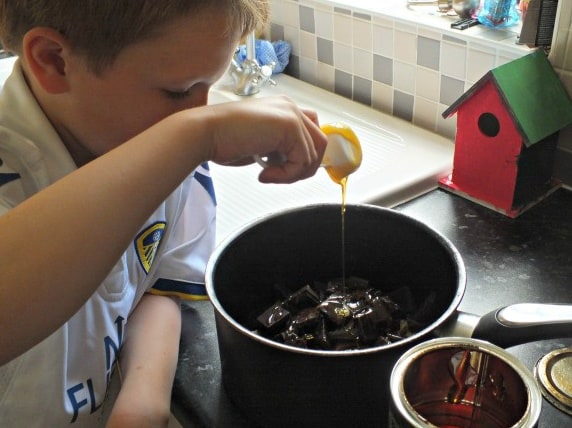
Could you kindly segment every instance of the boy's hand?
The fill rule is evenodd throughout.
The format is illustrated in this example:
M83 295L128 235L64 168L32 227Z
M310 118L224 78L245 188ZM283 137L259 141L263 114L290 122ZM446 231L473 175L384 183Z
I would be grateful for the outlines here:
M328 139L319 127L317 115L313 112L301 110L289 98L283 97L260 98L205 107L211 111L209 118L212 139L208 159L221 164L243 164L252 162L252 156L278 152L286 159L283 164L265 167L258 176L261 182L288 183L313 176L320 164Z

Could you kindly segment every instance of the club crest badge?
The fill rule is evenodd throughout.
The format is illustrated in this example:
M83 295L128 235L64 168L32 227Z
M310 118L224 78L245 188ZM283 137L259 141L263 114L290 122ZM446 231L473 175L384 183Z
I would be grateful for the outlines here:
M136 238L134 243L136 252L141 265L146 274L148 274L150 270L165 230L166 224L165 222L155 222L140 233Z

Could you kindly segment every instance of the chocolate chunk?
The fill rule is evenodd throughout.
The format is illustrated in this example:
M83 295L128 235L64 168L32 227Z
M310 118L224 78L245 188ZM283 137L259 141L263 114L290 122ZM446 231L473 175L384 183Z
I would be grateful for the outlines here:
M436 298L434 293L419 305L415 303L411 289L403 287L387 293L376 287L370 286L369 281L356 277L349 277L345 281L338 277L327 282L317 281L310 285L306 285L292 293L287 293L288 288L280 285L274 286L280 295L279 300L256 319L262 327L257 332L274 340L293 346L313 349L332 350L358 349L392 343L414 334L426 325Z
M296 291L286 298L286 300L282 303L286 306L290 308L299 310L304 309L309 307L313 307L320 303L320 299L318 294L309 286L311 285L306 285Z
M278 303L269 308L256 319L266 330L275 331L285 325L287 320L291 313Z

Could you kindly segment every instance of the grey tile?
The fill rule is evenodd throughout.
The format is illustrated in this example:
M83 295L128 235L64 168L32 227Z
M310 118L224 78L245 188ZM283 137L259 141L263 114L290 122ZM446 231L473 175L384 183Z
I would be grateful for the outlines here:
M343 71L336 69L335 71L334 92L339 95L343 96L350 99L352 98L352 75Z
M299 79L300 77L300 64L299 57L296 55L290 55L289 61L288 65L285 70L285 73L291 76Z
M401 118L412 123L413 117L414 98L413 95L407 94L400 91L394 90L393 111L393 115L397 117Z
M311 33L315 33L314 9L310 7L299 5L299 9L300 29Z
M372 81L362 78L358 76L354 76L353 87L353 100L362 104L369 106L371 106L372 102Z
M345 15L350 15L350 17L352 13L351 10L339 7L334 7L334 13L344 14Z
M439 71L440 55L440 41L421 36L418 36L417 42L418 46L417 53L417 64L434 70Z
M361 20L371 21L371 15L363 13L358 12L354 12L353 15L354 18L363 19Z
M317 58L319 62L325 63L329 65L334 65L333 41L317 37Z
M271 23L270 32L271 40L274 41L280 40L284 40L284 26L279 24Z
M390 58L378 55L374 55L373 60L373 78L375 81L383 83L389 85L393 85L393 60Z
M461 80L446 76L441 76L440 93L440 103L444 105L450 106L452 104L464 93L465 87L465 82Z

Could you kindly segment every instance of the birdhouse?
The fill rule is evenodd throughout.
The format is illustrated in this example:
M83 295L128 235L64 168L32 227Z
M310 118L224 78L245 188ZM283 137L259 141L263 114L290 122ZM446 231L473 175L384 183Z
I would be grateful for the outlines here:
M452 174L440 181L441 187L496 210L510 217L515 217L548 195L560 185L559 181L553 178L553 166L559 131L572 122L572 103L543 51L537 51L489 71L442 114L445 119L457 113L457 127Z

